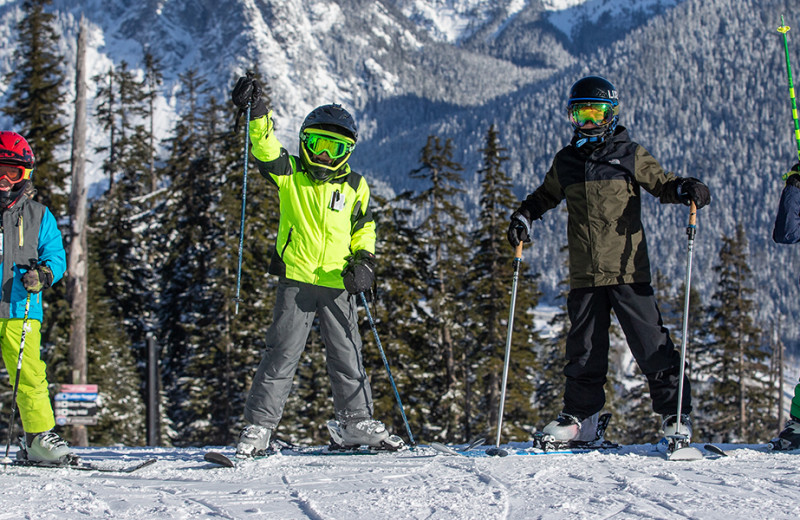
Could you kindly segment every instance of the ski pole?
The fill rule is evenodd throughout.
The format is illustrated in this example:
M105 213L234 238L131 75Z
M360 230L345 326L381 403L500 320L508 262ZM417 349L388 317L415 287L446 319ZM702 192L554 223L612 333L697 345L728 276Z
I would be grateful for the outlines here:
M503 456L508 454L499 448L500 443L504 410L504 404L506 396L507 381L510 359L510 355L516 297L519 271L522 258L522 242L521 240L515 249L515 254L513 262L513 269L512 290L506 341L503 372L501 388L501 395L498 418L495 447L487 449L487 454Z
M360 293L361 301L364 307L381 356L397 401L409 438L411 446L414 447L416 443L412 434L401 400L399 393L394 380L386 357L377 333L376 327L371 314L369 308L366 298L363 292Z
M784 19L782 14L781 17L781 26L777 29L782 35L784 45L789 91L792 109L792 113L798 157L800 161L800 123L798 120L797 107L791 70L788 42L786 33L790 30L790 27L784 24ZM784 181L788 177L788 173L784 175Z
M245 225L246 197L247 187L248 164L249 148L249 128L252 100L248 100L246 111L245 140L244 155L244 167L242 197L241 216L239 240L237 279L236 285L235 302L235 314L238 314L238 310L240 301L241 272L242 268L243 252L243 240ZM253 78L254 74L248 71L245 75L249 78Z
M690 296L691 275L692 269L693 245L696 232L696 218L697 208L695 202L691 200L690 205L690 211L689 224L687 228L688 242L688 249L685 289L681 346L681 356L679 376L678 398L677 415L678 427L676 431L680 431L685 368L686 353L688 340L688 320Z
M28 318L30 306L31 293L28 293L27 295L21 334L21 338L14 385L12 394L11 407L11 417L9 423L9 434L4 457L0 462L3 464L11 464L12 460L8 457L13 435L16 411L16 399L18 391L23 358L26 334L28 329Z

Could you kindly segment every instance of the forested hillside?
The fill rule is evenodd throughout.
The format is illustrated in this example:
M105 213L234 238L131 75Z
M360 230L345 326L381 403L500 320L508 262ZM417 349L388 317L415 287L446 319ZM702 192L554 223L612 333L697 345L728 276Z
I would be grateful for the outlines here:
M25 109L31 84L52 79L47 105L54 110L48 121L71 125L74 41L79 15L86 15L91 33L90 128L91 163L89 376L102 387L102 421L90 434L91 443L143 443L142 392L146 341L154 337L161 350L162 442L181 445L231 442L242 427L241 408L263 347L276 281L265 273L277 229L277 197L250 164L239 313L234 313L244 134L231 132L235 111L227 99L236 76L255 70L275 111L276 133L290 152L297 152L297 127L310 108L331 101L343 102L359 121L360 139L350 164L370 180L378 232L378 281L371 307L412 427L422 440L462 440L495 428L511 284L511 251L505 240L508 214L541 182L554 154L571 136L564 109L570 83L585 74L603 74L619 87L622 123L668 170L702 179L712 190L713 202L698 214L690 349L698 431L709 438L756 442L774 434L776 417L775 339L797 346L799 249L774 245L769 238L783 171L796 161L782 43L776 30L783 12L792 25L789 1L692 0L604 6L590 0L559 11L550 3L499 2L497 10L466 11L468 31L437 31L400 1L248 1L146 3L41 0L0 5L7 33L37 37L30 6L44 6L54 36L44 54L21 37L0 52L4 124L36 136L39 115ZM517 307L505 435L523 439L559 411L563 343L566 217L559 207L535 224L533 244L525 248ZM678 343L689 212L685 206L663 206L645 194L645 227L662 309ZM279 432L295 440L320 441L332 412L320 338L313 333ZM650 412L645 388L617 336L607 404L617 417L612 432L621 440L652 440L660 420ZM36 139L38 196L66 218L68 131ZM50 292L44 343L53 383L70 382L65 353L70 307L57 287ZM403 425L369 326L364 322L365 352L376 395L376 415L401 434ZM800 60L800 44L791 31L790 52ZM536 307L550 311L551 321L534 320ZM739 372L715 361L739 359ZM747 396L748 416L738 413L742 394ZM53 67L28 67L36 59Z

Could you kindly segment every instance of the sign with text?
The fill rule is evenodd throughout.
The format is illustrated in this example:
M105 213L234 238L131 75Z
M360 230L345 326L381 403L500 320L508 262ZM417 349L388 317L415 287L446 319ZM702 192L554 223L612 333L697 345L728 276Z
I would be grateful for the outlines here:
M61 426L68 425L97 425L98 399L98 385L92 384L64 384L59 387L59 391L54 398L54 411L56 423Z

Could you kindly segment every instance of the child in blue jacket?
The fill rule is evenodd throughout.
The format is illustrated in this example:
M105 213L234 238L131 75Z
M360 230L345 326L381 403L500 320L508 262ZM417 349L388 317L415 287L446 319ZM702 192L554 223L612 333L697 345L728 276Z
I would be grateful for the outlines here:
M45 364L40 358L41 326L43 315L41 292L59 280L66 270L66 259L61 233L52 214L47 207L28 198L34 194L31 177L34 166L34 155L27 141L19 133L2 131L0 135L0 263L2 278L0 285L0 344L3 360L13 386L16 380L23 328L25 332L23 353L16 400L25 434L23 446L16 457L33 461L53 463L73 463L77 459L67 444L60 436L52 431L55 423L49 395Z

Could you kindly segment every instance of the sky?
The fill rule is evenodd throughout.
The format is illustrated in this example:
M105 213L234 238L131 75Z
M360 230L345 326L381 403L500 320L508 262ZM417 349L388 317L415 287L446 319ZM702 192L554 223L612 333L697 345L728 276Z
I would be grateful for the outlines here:
M477 520L540 519L794 519L800 517L800 452L765 453L757 445L724 445L730 456L690 462L668 461L649 443L604 453L596 452L573 455L521 455L502 458L441 455L426 446L391 454L348 456L276 455L232 468L217 468L203 461L203 448L77 448L83 459L105 459L108 465L157 456L158 462L133 474L114 474L58 469L0 467L0 519L163 519L238 518L335 520L386 519L473 519ZM527 448L531 442L513 442L514 448ZM229 456L233 448L221 448Z

